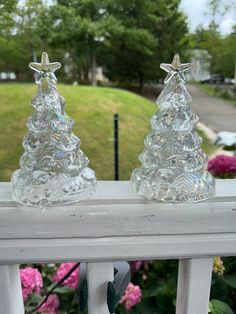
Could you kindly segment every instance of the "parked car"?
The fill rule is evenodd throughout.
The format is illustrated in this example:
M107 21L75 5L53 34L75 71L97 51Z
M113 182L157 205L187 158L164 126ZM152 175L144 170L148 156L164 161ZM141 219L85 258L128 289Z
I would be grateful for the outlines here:
M225 79L223 75L221 74L212 74L207 78L200 81L203 84L207 83L208 84L217 84L224 83Z

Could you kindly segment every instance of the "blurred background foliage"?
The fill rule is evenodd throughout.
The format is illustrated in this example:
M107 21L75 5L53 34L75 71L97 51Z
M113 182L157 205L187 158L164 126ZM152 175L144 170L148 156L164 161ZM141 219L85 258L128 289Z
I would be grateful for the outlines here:
M180 0L134 0L130 1L122 0L60 0L54 1L32 0L0 0L0 70L7 72L14 72L18 80L24 81L32 79L32 74L26 70L26 65L33 59L39 58L42 51L46 49L52 59L58 60L70 68L70 75L60 72L61 80L67 82L78 81L84 83L96 84L95 72L98 65L102 66L106 75L113 83L126 84L138 84L141 90L144 83L156 82L161 76L159 67L160 61L169 61L177 50L183 57L190 48L200 48L208 50L212 57L212 72L221 73L228 77L233 77L236 46L236 27L230 35L222 36L218 30L218 26L214 19L220 0L209 1L209 12L212 16L212 23L206 28L199 27L192 35L188 30L186 17L180 9Z

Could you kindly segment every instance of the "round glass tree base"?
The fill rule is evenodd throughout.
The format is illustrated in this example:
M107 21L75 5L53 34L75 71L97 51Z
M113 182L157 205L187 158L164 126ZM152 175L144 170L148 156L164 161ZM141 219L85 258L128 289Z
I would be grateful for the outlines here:
M176 173L176 169L174 170L162 168L157 170L153 169L146 169L141 167L134 170L131 177L131 181L135 191L141 196L150 200L154 200L166 202L196 202L205 200L214 196L215 194L215 181L213 176L206 171L192 172L193 173L183 172Z
M33 171L29 171L22 169L20 169L14 172L12 178L12 194L13 200L26 205L30 205L44 207L69 204L90 198L94 194L96 187L96 180L94 172L90 168L86 167L79 175L72 177L64 173L52 173L39 170Z

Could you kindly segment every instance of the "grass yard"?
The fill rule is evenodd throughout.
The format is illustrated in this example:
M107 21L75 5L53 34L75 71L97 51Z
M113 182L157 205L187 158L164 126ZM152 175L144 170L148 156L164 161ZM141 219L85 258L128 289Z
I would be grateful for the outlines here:
M60 93L66 100L66 112L75 119L74 133L80 137L82 143L81 147L90 160L90 166L96 171L98 179L113 179L113 114L118 112L120 119L119 123L120 133L120 180L129 179L132 169L139 165L138 156L141 152L143 148L143 142L145 135L151 130L149 120L156 110L156 105L142 97L127 91L111 88L97 88L86 86L72 86L59 84L58 89ZM18 162L23 150L21 143L24 136L27 132L27 128L25 124L27 118L31 113L33 108L30 104L31 98L35 97L37 86L34 84L0 84L0 181L9 181L12 171L18 168ZM203 145L206 152L211 153L213 148L209 144L205 138Z

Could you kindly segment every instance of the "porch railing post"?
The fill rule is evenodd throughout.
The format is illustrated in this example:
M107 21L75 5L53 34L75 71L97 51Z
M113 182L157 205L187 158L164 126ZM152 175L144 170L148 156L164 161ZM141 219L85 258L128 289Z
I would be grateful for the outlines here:
M208 314L208 305L210 292L212 272L213 262L213 258L197 258L195 259L184 259L179 261L178 287L177 294L176 314Z
M0 265L0 314L24 314L24 308L23 301L22 292L19 273L19 269L18 265L14 264L12 265Z
M109 281L113 281L114 277L114 270L112 262L100 262L96 263L87 263L87 269L88 291L88 314L109 314L107 303L107 285Z

